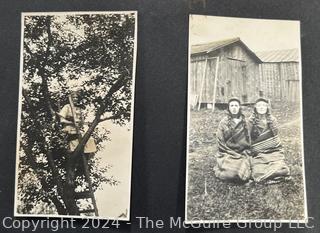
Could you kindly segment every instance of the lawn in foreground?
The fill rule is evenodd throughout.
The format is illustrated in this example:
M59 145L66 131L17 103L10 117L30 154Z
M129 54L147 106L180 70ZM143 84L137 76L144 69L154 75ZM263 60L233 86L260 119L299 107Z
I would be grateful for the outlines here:
M189 133L188 178L187 215L187 221L198 220L237 220L264 219L291 220L304 219L304 197L301 146L300 137L300 121L299 108L295 107L290 108L285 105L279 105L271 112L277 119L279 124L280 136L285 153L285 157L290 169L292 175L292 179L286 182L270 185L257 184L255 183L239 184L223 182L215 177L213 169L215 165L215 155L217 148L215 134L219 123L225 114L223 110L216 109L213 114L211 110L191 111ZM248 107L244 108L245 117L250 116L252 109Z

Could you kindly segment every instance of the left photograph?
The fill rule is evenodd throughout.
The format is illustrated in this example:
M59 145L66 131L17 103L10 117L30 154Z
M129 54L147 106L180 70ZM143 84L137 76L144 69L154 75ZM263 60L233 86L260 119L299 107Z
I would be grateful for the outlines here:
M130 220L130 199L133 129L134 103L134 92L137 38L137 12L133 11L123 12L90 12L22 13L19 105L17 137L16 166L15 203L14 211L15 216L99 218L106 219Z

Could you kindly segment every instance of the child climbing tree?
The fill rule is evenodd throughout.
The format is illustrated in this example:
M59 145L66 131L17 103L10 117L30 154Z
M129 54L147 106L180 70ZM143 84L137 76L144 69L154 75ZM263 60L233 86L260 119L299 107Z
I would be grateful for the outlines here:
M118 14L41 15L24 15L23 51L23 72L21 83L22 91L20 125L20 138L18 176L18 212L28 214L35 211L40 206L46 206L53 214L74 215L80 214L76 209L74 200L70 195L66 172L66 158L75 160L79 158L84 150L85 146L93 137L98 151L101 149L101 144L109 139L107 131L98 125L104 121L112 121L117 124L122 125L130 120L131 104L131 94L135 22L133 14ZM66 104L70 93L81 87L77 104L85 116L90 120L87 127L76 146L70 151L59 113ZM91 162L89 167L94 191L103 183L116 184L116 180L107 176L107 167L101 166L99 159L95 157ZM72 179L71 185L78 187L83 185L85 178L80 174L79 179Z

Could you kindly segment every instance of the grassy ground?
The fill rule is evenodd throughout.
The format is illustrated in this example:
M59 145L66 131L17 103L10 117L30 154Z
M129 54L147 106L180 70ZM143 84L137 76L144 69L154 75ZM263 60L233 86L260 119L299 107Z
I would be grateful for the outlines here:
M265 185L253 183L241 185L221 181L215 177L213 169L215 165L215 155L217 148L215 133L219 122L225 114L223 110L216 110L213 114L210 110L192 111L190 124L188 168L188 173L187 220L218 220L259 219L304 219L304 199L301 150L300 133L299 109L296 107L288 107L284 105L273 105L272 114L277 118L280 128L280 137L284 148L286 160L290 168L292 176L292 180L282 183L270 185ZM243 112L248 117L252 110L247 106Z

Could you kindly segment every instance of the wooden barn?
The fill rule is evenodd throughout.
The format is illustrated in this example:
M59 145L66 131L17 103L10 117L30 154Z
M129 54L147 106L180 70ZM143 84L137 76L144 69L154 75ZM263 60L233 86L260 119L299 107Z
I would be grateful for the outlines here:
M189 87L190 95L190 104L197 108L204 107L213 107L217 104L227 102L229 98L235 96L241 99L243 103L252 103L259 96L259 65L261 62L260 58L253 52L238 38L226 39L228 40L215 41L210 43L195 45L191 46L191 58Z
M299 65L299 49L291 49L289 50L266 51L264 52L256 52L257 56L261 59L263 63L259 65L260 79L260 95L268 98L275 102L279 101L298 102L300 98Z

